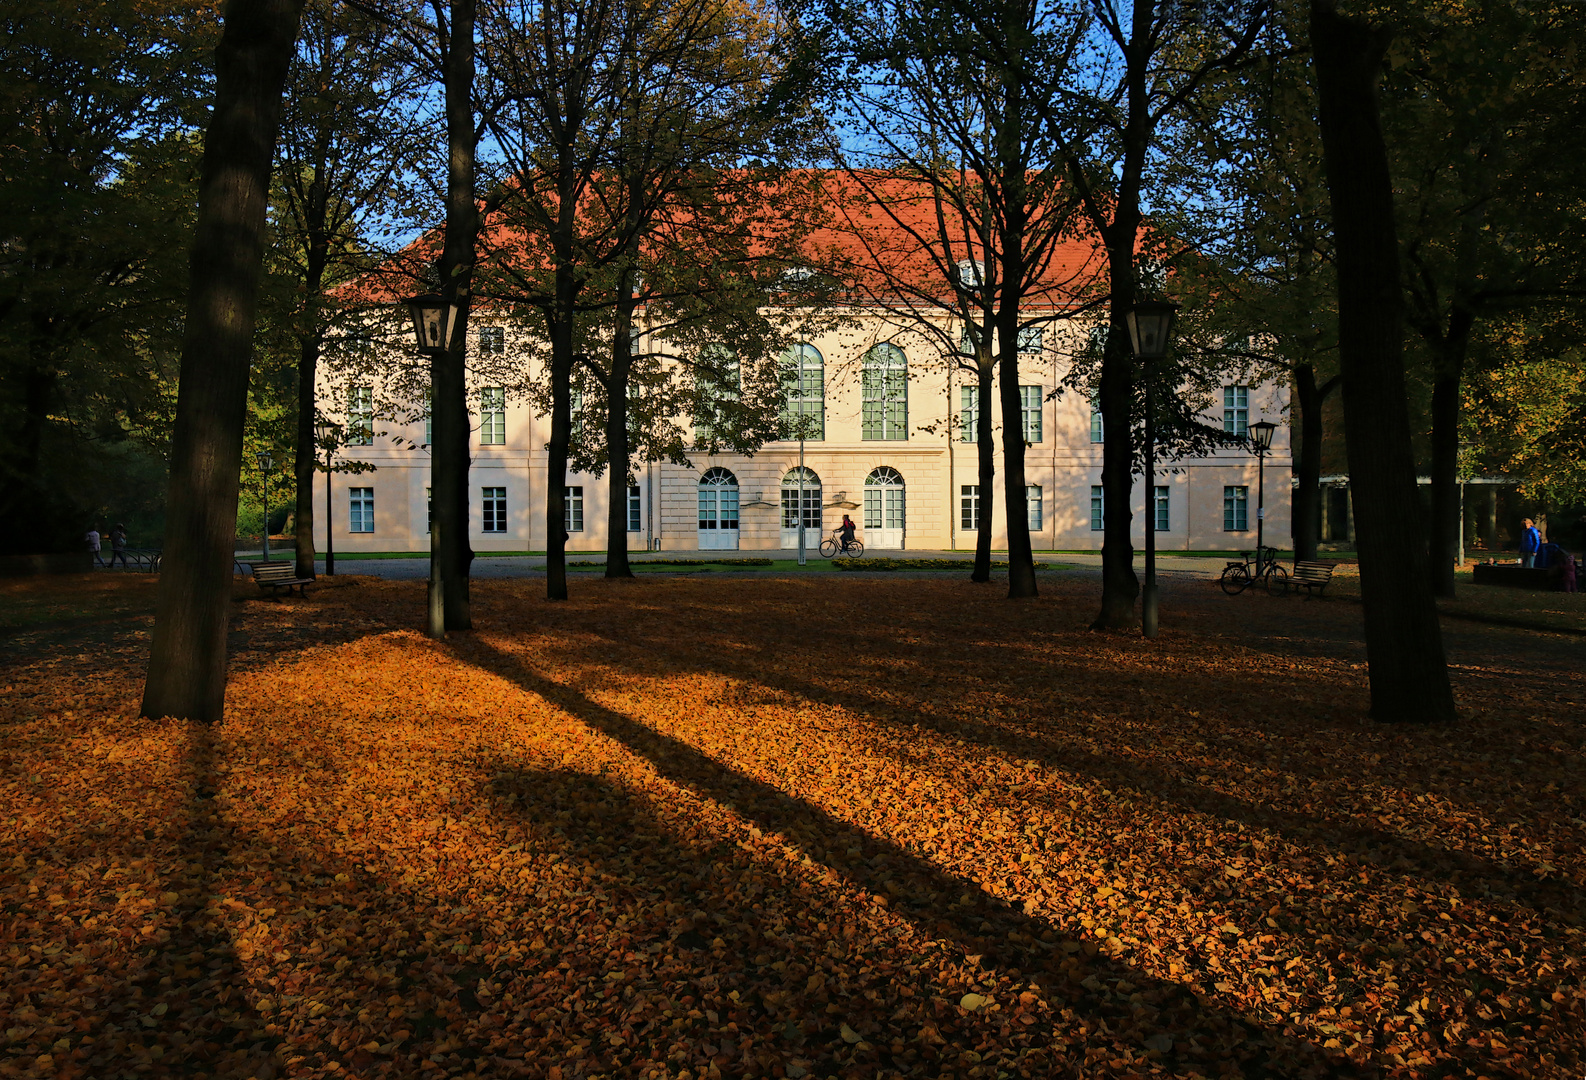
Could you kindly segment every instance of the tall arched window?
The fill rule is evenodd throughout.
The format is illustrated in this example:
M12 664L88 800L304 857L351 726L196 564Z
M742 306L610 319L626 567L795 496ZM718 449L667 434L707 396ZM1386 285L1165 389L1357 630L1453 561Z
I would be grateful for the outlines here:
M904 480L896 470L886 465L875 469L865 479L863 514L866 545L872 548L903 548L906 522Z
M891 343L881 343L866 352L862 365L862 439L867 440L907 440L907 362L903 351Z
M786 474L781 483L782 547L797 547L802 507L802 519L806 534L805 545L819 542L823 530L821 506L822 496L821 479L812 469L795 467Z
M818 441L824 437L824 364L822 355L813 345L802 343L787 350L782 356L782 386L784 398L781 419L781 437L790 440L804 439Z
M739 488L737 478L727 469L717 467L707 470L701 477L698 488L698 514L699 548L704 549L735 549L738 545L739 513Z

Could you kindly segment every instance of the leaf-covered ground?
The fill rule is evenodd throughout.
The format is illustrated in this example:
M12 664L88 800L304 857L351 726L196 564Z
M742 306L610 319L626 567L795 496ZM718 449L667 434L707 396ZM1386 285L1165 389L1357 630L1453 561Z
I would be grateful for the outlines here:
M1586 645L1581 639L1450 622L1445 626L1464 723L1433 732L1366 723L1358 604L1224 596L1211 581L1167 585L1163 635L1153 642L1085 633L1097 590L1087 577L1045 582L1040 601L1007 603L998 584L876 579L580 581L570 603L547 605L541 581L475 583L477 629L440 645L420 636L424 584L351 578L278 602L238 585L228 721L213 728L137 719L150 583L132 575L76 606L59 597L0 636L0 1074L14 1076L690 1077L1565 1076L1586 1071L1581 777L1586 724ZM71 590L58 582L0 586L0 604L20 603L26 590Z

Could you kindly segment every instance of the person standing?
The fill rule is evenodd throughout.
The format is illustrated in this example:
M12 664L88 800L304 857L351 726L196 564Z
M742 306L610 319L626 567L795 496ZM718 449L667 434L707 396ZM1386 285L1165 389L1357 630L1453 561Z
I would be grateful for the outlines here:
M1520 562L1523 567L1533 567L1536 555L1541 545L1541 535L1531 518L1525 518L1522 522L1522 529L1519 546Z
M127 536L124 525L117 523L110 533L110 538L112 551L108 567L113 569L118 558L120 561L123 569L130 569L126 556Z
M86 544L95 564L100 567L105 566L101 553L101 537L96 523L91 525L85 537Z

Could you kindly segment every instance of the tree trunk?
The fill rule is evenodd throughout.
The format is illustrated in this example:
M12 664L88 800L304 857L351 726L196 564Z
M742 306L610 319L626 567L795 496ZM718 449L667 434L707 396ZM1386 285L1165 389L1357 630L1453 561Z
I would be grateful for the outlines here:
M1306 363L1295 367L1295 386L1300 429L1297 485L1293 498L1292 538L1297 561L1317 560L1322 517L1325 510L1321 503L1320 477L1321 473L1323 432L1322 403L1339 382L1336 375L1318 388L1313 365Z
M450 20L443 56L448 148L448 168L445 241L440 264L442 295L460 307L447 352L432 358L432 507L442 537L437 562L447 631L472 629L468 578L473 554L469 540L468 488L470 460L470 429L467 406L466 365L467 330L478 223L474 186L476 134L473 104L475 0L450 0Z
M226 644L242 442L272 163L281 114L284 83L296 40L303 0L230 0L217 53L215 106L205 138L198 215L190 261L190 284L171 457L164 556L157 597L156 622L142 706L142 715L214 722L222 718L226 677Z
M978 524L976 536L975 557L971 580L977 582L990 582L991 546L995 497L995 444L990 421L991 405L994 389L994 367L990 353L990 338L987 334L977 354L977 415L976 438L978 470L977 477L977 502Z
M630 451L628 425L627 394L632 363L633 306L631 270L620 274L607 392L608 405L606 431L609 488L607 559L605 577L610 578L632 578L634 574L629 564L627 534L627 506Z
M314 494L318 445L315 437L317 363L321 349L321 336L317 323L304 330L300 339L297 404L298 408L294 473L296 497L295 522L295 574L299 577L314 577L316 554L313 534L314 526ZM334 523L327 521L327 530Z
M1430 585L1434 596L1454 598L1456 589L1455 564L1458 557L1461 504L1459 485L1459 426L1462 379L1474 314L1466 308L1455 305L1440 340L1432 342L1435 358L1432 405L1431 522L1429 539Z
M1113 317L1102 365L1102 374L1098 395L1104 430L1102 482L1103 493L1102 608L1090 628L1094 630L1126 630L1135 624L1134 605L1140 585L1133 569L1133 551L1131 538L1133 445L1132 436L1133 362L1127 344L1127 332L1122 313L1133 300L1132 267L1113 256Z
M999 325L999 382L1002 428L1005 517L1008 545L1008 598L1028 598L1038 595L1028 521L1025 464L1026 445L1023 433L1017 345L1018 309L1015 301Z
M1412 452L1402 353L1403 311L1391 180L1377 106L1376 85L1390 35L1383 30L1339 14L1335 0L1311 0L1310 26L1318 83L1320 124L1334 224L1338 272L1339 344L1348 455L1357 526L1372 716L1380 721L1453 721L1455 713L1435 603L1428 585L1427 559Z

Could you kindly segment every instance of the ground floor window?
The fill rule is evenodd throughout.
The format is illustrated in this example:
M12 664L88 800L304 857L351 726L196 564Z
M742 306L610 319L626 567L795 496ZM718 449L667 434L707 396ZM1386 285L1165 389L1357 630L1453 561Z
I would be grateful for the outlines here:
M1248 531L1247 505L1248 488L1244 486L1224 486L1224 531L1235 532Z
M1092 531L1102 531L1104 527L1104 488L1100 485L1092 485L1090 491L1090 526Z
M350 493L350 501L349 532L354 533L372 533L374 529L374 497L372 488L351 488Z
M505 533L507 529L506 487L483 487L482 492L483 518L483 533Z
M903 478L896 470L890 467L882 466L872 471L866 478L864 496L864 528L869 529L903 530L905 523L905 490Z
M640 487L636 485L627 485L627 531L632 532L642 531L642 513Z
M1040 485L1028 485L1026 490L1028 528L1033 532L1039 532L1043 526L1043 493Z
M787 530L797 530L800 526L800 506L802 489L802 515L804 528L819 533L822 527L821 503L822 497L821 479L812 469L795 467L786 474L781 483L782 529Z
M980 521L979 500L979 485L961 485L960 509L961 513L961 528L966 531L973 531L978 530Z
M584 495L582 486L569 486L565 488L564 505L564 529L569 533L582 532L584 528Z
M1164 485L1154 486L1155 519L1154 530L1158 532L1167 532L1170 528L1170 518L1169 487Z
M701 478L698 490L698 529L703 530L737 530L739 526L739 487L735 476L729 471L719 467L708 470Z

